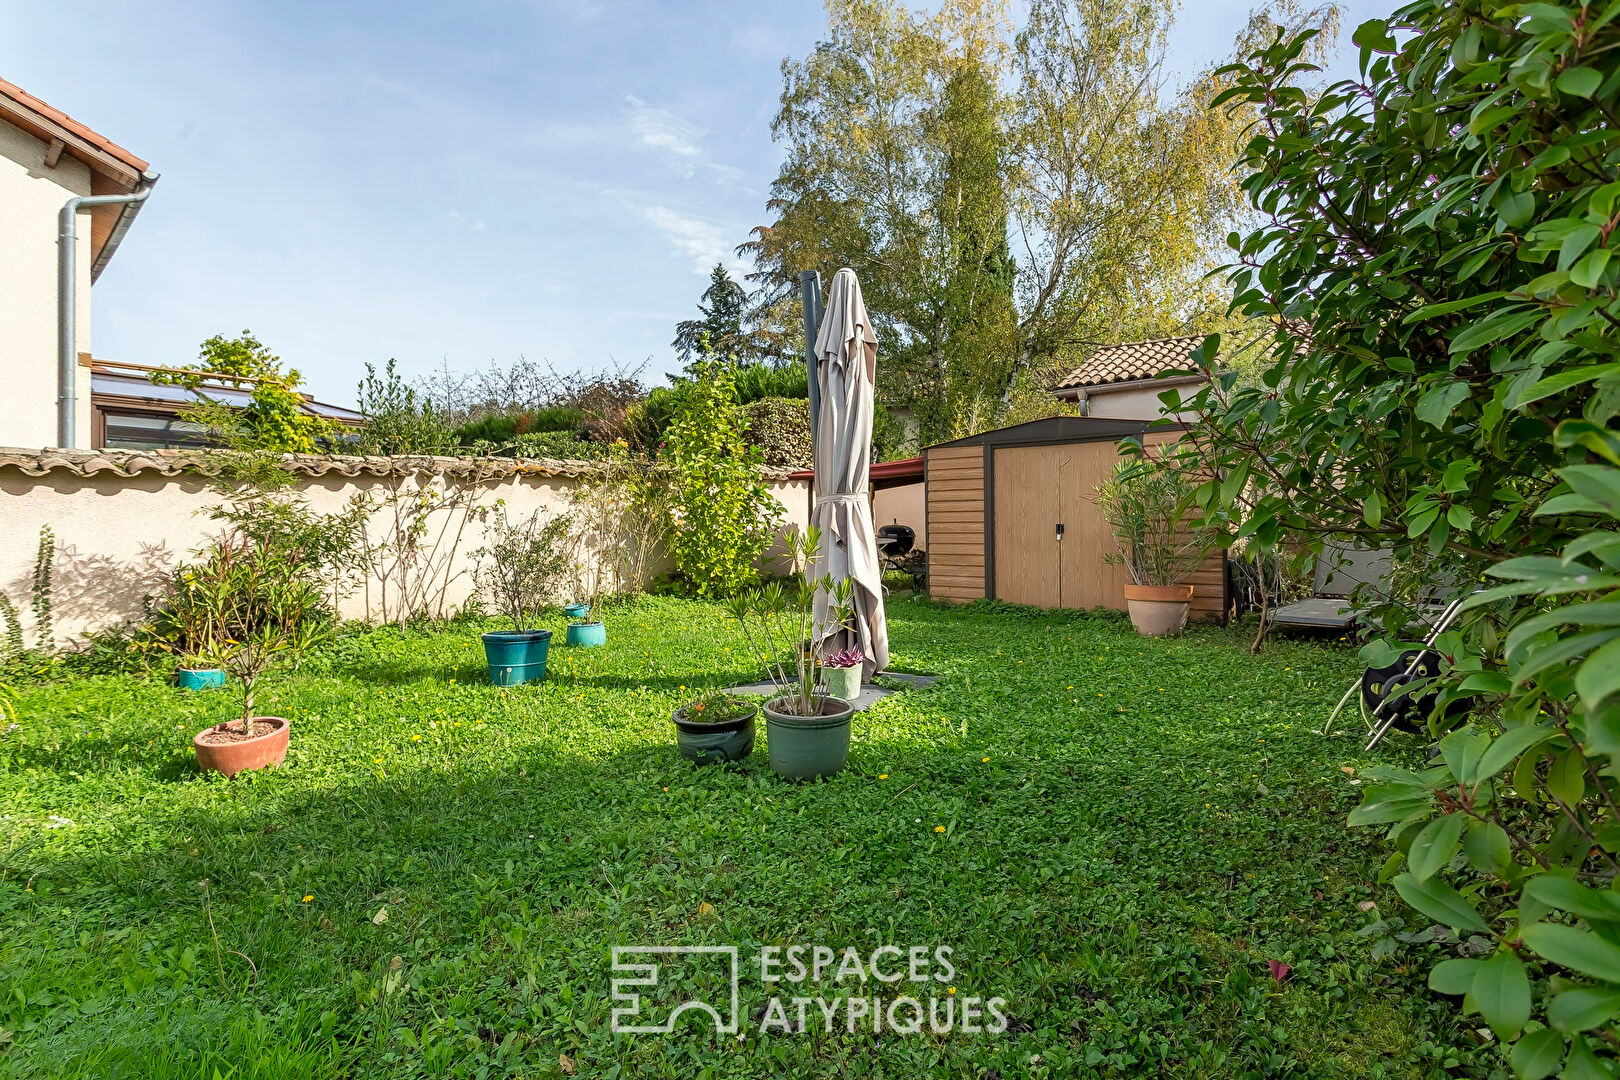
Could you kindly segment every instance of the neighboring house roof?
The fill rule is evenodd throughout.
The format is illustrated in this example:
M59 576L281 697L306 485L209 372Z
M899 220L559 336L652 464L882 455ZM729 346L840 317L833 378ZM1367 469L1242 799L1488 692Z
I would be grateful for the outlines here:
M148 374L126 374L117 369L150 370L138 365L127 365L93 359L90 363L92 393L97 404L105 402L131 406L147 405L160 410L178 410L202 400L216 400L232 406L246 406L251 400L251 380L230 380L226 377L208 376L195 392L181 385L154 383ZM316 401L308 395L303 395L305 409L315 415L354 426L364 423L364 415L355 410Z
M1154 379L1167 370L1185 371L1194 368L1190 355L1205 339L1207 335L1195 335L1101 346L1083 363L1059 381L1053 389L1058 392L1104 386L1116 383Z
M91 171L91 195L128 194L141 185L155 181L148 162L65 113L7 81L0 79L0 119L47 144L43 162L47 169L55 168L64 154L85 164ZM99 276L140 205L139 203L91 207L92 280Z

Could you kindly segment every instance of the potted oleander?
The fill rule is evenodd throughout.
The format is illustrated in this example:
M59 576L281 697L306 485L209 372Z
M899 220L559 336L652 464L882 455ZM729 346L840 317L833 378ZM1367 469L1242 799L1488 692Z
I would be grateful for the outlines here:
M210 660L236 678L241 691L241 716L211 726L193 737L198 767L230 775L281 764L289 748L290 726L288 718L256 712L258 680L274 665L295 658L308 650L320 628L329 624L324 596L300 566L301 552L236 533L221 538L191 571L209 599L218 636L210 645Z
M194 565L183 565L175 569L158 601L148 600L148 627L159 646L173 653L179 659L173 680L180 689L194 691L216 689L225 686L225 671L213 664L221 639L218 621L221 599L215 591L223 585L217 575L202 573Z
M820 531L813 526L790 542L796 564L804 567L797 582L787 585L778 580L731 598L728 609L740 628L749 653L763 658L777 694L765 703L768 757L771 769L790 780L832 776L844 768L848 756L853 708L851 702L829 695L817 676L853 614L853 584L848 580L814 575ZM825 597L824 616L816 618L817 593Z
M1219 543L1214 531L1188 525L1195 514L1197 481L1186 466L1165 455L1120 461L1111 477L1098 488L1096 500L1119 550L1104 556L1106 562L1125 565L1131 580L1123 589L1133 627L1146 637L1179 634L1186 624L1195 587L1185 581Z
M864 656L860 648L856 646L827 655L822 666L822 680L830 696L846 701L855 701L861 693Z
M503 502L485 522L485 545L473 554L479 561L473 575L481 596L511 621L512 629L487 632L482 635L490 681L498 685L516 685L545 679L552 631L535 626L539 615L568 569L568 540L572 523L567 515L555 515L546 521L541 510L515 522L509 519Z
M682 755L700 764L737 761L747 757L752 751L755 739L758 706L744 698L718 691L697 699L675 710L672 719L677 731L677 746Z

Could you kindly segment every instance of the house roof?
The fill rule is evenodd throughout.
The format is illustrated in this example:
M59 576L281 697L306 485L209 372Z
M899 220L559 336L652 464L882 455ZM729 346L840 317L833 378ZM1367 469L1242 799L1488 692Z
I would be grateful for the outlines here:
M0 79L0 119L44 143L43 167L54 170L63 155L78 160L90 168L92 195L129 194L142 185L150 186L156 179L148 162L65 113L4 79ZM91 207L92 281L99 276L140 207L139 202Z
M1190 354L1205 340L1207 335L1195 335L1116 344L1099 347L1085 362L1070 372L1054 386L1054 390L1063 391L1157 378L1165 371L1186 372L1194 367Z

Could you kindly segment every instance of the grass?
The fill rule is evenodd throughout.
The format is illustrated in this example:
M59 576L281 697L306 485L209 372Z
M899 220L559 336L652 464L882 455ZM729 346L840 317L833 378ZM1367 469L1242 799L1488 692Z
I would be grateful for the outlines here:
M293 720L292 751L283 769L227 781L194 771L189 736L232 708L223 695L185 695L154 679L107 675L23 687L21 733L0 746L0 1030L0 1077L564 1077L1404 1077L1489 1075L1496 1058L1421 980L1434 944L1411 941L1375 960L1366 928L1401 905L1375 878L1384 853L1375 834L1345 829L1359 744L1313 733L1359 665L1348 646L1276 641L1251 658L1243 630L1196 629L1176 641L1141 640L1118 618L900 600L889 607L895 667L944 675L934 688L894 695L858 718L848 771L830 782L792 786L769 773L763 746L745 766L693 768L676 755L669 712L701 691L755 678L716 607L651 598L611 615L607 647L554 651L549 682L505 691L484 681L476 626L356 632L266 688L262 701ZM1004 997L1004 1034L827 1033L813 1006L809 1033L760 1035L768 992L746 960L762 945L950 947L955 999ZM736 944L743 952L741 1039L685 1022L670 1036L613 1036L609 948L616 944ZM893 988L829 978L809 993L894 996ZM713 994L717 974L695 960L681 986ZM1273 959L1293 968L1280 984L1267 967ZM1413 745L1378 753L1415 759Z

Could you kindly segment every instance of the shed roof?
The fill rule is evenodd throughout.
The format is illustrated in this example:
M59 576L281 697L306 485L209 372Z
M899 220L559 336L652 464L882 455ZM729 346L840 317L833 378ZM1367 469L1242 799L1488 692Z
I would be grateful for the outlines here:
M1182 423L1066 415L1051 417L984 432L930 446L926 450L954 447L1020 445L1116 440L1142 434L1155 428L1185 428Z
M1060 391L1157 378L1167 371L1186 373L1194 368L1190 355L1208 336L1203 334L1100 346L1086 361L1059 380L1053 389Z

